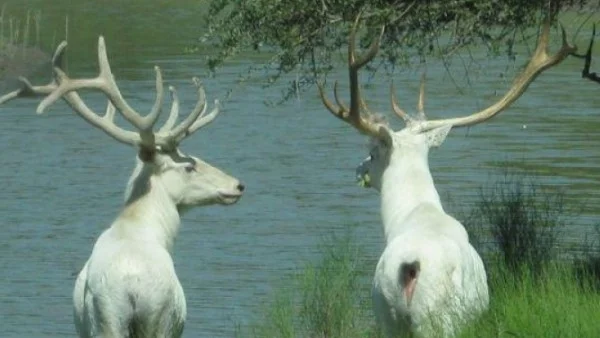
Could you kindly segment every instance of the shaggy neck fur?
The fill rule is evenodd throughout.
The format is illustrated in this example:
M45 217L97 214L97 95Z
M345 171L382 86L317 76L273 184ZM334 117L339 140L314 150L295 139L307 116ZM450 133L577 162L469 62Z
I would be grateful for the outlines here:
M386 239L388 243L396 236L405 230L403 220L416 208L425 204L428 204L443 211L440 199L430 172L428 162L428 151L423 152L409 151L397 151L392 154L389 163L383 174L381 185L381 211Z
M155 175L156 166L150 164L146 164L139 161L129 181L126 193L126 201L125 206L113 227L122 235L135 240L156 241L170 252L179 229L180 223L180 215L175 202L170 196L159 176Z

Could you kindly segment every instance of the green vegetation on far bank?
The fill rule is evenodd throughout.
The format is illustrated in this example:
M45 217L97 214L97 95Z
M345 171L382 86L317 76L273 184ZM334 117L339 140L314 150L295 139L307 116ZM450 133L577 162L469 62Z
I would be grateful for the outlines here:
M49 62L51 55L40 48L40 27L42 15L40 11L27 11L26 17L22 19L14 17L8 14L5 3L0 9L0 88L8 82L15 81L18 76L27 76Z

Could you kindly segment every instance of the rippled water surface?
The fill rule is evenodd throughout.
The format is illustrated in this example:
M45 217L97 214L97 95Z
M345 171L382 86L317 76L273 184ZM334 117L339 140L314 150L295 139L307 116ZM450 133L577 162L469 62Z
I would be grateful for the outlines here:
M232 337L234 324L252 319L272 290L272 286L302 263L317 257L319 240L332 233L344 234L352 228L372 260L379 255L382 239L376 193L355 186L353 169L367 154L365 139L329 115L318 100L315 89L280 107L265 106L264 101L278 99L282 88L264 89L254 83L236 84L239 74L245 72L253 58L242 58L227 65L215 78L208 78L202 55L183 53L201 34L198 27L198 1L181 1L178 8L167 1L133 1L121 6L109 2L63 1L8 1L8 8L19 14L25 5L43 10L44 41L61 39L64 14L69 14L69 73L90 76L96 71L95 45L98 34L105 34L113 69L123 93L133 106L146 113L154 100L153 65L161 65L166 81L177 86L185 110L196 103L190 80L193 75L203 76L209 98L225 98L224 111L213 124L186 140L181 148L241 178L247 185L246 195L235 206L198 208L183 216L183 225L174 250L176 269L187 296L188 314L184 337ZM0 326L3 337L75 337L71 314L71 294L75 275L84 264L99 233L108 226L121 206L124 187L134 163L135 150L115 142L58 104L45 115L35 116L36 99L13 101L0 108L0 138L2 161L0 168L0 223L3 233L0 239ZM507 161L541 175L542 182L549 188L564 188L569 202L586 207L565 236L565 241L578 241L600 217L600 86L581 81L578 60L570 60L540 77L512 108L490 122L477 128L454 130L440 149L432 150L430 164L439 191L448 205L468 207L498 162ZM430 66L426 107L430 116L439 117L470 113L490 103L507 85L494 75L492 63L488 76L474 77L475 84L460 94L441 66ZM388 78L374 78L364 92L373 108L388 112ZM406 73L395 77L401 103L409 109L416 102L418 74ZM97 110L103 109L104 101L101 96L85 96ZM346 79L341 66L338 78ZM395 127L401 122L391 119Z

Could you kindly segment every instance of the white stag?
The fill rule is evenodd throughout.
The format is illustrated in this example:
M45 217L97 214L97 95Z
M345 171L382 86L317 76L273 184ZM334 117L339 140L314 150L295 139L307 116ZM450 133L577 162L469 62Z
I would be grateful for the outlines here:
M512 87L500 100L484 110L467 116L440 120L426 120L423 108L424 100L424 85L422 80L417 117L410 116L397 105L392 84L391 97L393 110L407 125L401 130L396 132L371 114L360 95L358 71L377 55L383 30L364 55L357 56L355 50L355 35L360 18L357 18L349 38L350 109L338 97L337 82L334 87L336 105L327 99L322 84L318 88L323 103L332 114L372 138L372 146L369 157L357 167L357 177L364 186L376 188L381 194L381 210L386 246L376 267L372 289L373 308L378 323L388 337L409 336L413 334L452 336L461 322L475 318L488 308L489 299L486 272L480 256L469 242L468 234L462 224L444 211L428 165L429 148L440 146L452 127L470 126L488 120L506 108L520 96L541 72L559 63L575 49L566 42L564 30L562 48L552 57L546 53L550 25L545 24L534 54L525 69L516 79ZM367 115L361 115L361 108Z
M152 131L162 108L164 92L160 69L155 66L157 98L149 114L143 117L128 105L118 89L109 65L104 41L101 36L98 41L99 77L86 79L70 79L60 67L66 41L58 47L53 59L54 80L46 86L33 86L22 77L23 87L0 98L1 103L20 96L50 94L38 105L38 114L62 97L77 114L118 141L139 148L136 166L129 180L125 195L125 205L110 227L101 234L95 244L92 253L77 278L73 294L75 327L80 337L181 337L186 316L186 303L183 290L177 277L170 253L180 225L180 214L191 207L214 204L234 204L242 195L244 184L196 157L186 155L178 150L179 142L212 121L219 112L217 100L213 110L207 114L205 92L198 79L193 79L197 88L198 102L190 114L176 126L179 110L179 100L173 87L169 88L173 100L169 116L164 125L156 132ZM104 93L109 101L105 115L101 116L92 111L76 92L81 89L94 89ZM113 121L116 110L138 130L131 131L120 128Z

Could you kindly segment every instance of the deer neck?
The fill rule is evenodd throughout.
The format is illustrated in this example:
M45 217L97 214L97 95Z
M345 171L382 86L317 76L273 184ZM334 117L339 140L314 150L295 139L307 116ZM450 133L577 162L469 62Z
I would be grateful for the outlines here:
M440 199L430 172L428 163L427 152L423 154L410 152L399 154L395 154L390 158L390 162L383 174L382 178L381 193L381 212L386 240L389 242L397 235L407 229L406 219L414 209L427 203L428 204L443 211Z
M176 204L171 197L158 177L154 176L151 171L147 171L143 169L135 171L128 185L126 203L121 213L113 226L117 231L120 236L130 239L155 242L169 251L171 251L180 226L180 215Z

